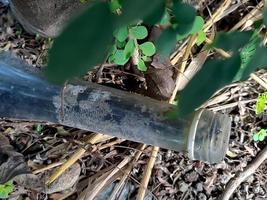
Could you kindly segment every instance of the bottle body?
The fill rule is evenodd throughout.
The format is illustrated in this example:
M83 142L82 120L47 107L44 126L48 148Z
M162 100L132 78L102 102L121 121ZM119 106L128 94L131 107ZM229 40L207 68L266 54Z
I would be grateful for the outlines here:
M79 81L60 86L53 85L47 82L38 71L34 71L17 59L9 55L0 55L0 99L2 103L0 105L0 117L34 120L53 122L94 132L97 132L138 142L178 151L188 151L191 158L203 160L213 163L221 161L225 154L227 148L231 126L231 122L229 116L205 110L203 110L193 113L190 117L182 118L170 119L167 114L174 108L169 104L139 95L96 84Z

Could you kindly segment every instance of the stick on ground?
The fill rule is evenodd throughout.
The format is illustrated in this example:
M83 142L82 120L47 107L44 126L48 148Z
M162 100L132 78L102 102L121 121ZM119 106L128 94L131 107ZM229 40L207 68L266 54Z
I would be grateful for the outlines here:
M83 156L86 151L87 150L81 147L80 147L65 163L61 166L50 176L46 182L47 185L51 184L53 182L68 169L78 160ZM103 138L107 138L105 135L97 133L95 133L85 142L88 144L93 144L97 143L97 142L102 140Z
M229 181L223 193L220 198L220 200L229 200L232 195L238 186L250 176L256 171L259 167L267 158L267 145L258 155L251 164L248 165L243 171L239 173L233 178Z
M151 156L147 165L144 172L144 176L141 182L140 187L138 191L137 197L136 200L143 200L145 196L146 191L149 180L150 179L152 170L159 150L159 147L153 147L152 151Z

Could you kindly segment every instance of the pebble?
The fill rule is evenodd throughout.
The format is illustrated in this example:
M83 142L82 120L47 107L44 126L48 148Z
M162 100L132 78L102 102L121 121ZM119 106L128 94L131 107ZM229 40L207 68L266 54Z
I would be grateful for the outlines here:
M196 191L199 192L203 191L203 184L201 183L197 183L196 186Z
M198 196L198 198L196 199L201 200L207 200L207 196L203 193L199 193Z

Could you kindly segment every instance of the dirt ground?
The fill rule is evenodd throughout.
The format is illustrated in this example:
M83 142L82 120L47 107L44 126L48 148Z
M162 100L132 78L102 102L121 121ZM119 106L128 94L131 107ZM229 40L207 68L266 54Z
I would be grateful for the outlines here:
M257 142L253 141L253 132L267 128L266 112L260 115L255 115L255 104L258 96L265 89L253 80L250 79L244 82L232 84L222 89L210 100L209 109L230 115L232 120L232 128L228 152L223 162L218 164L210 165L200 161L190 161L185 153L160 149L151 176L148 187L146 199L176 200L185 199L216 200L224 191L228 181L245 168L266 145L267 141ZM115 138L111 138L89 146L87 151L69 171L64 174L49 188L40 192L33 186L26 187L14 181L15 188L8 198L13 200L26 199L76 199L83 191L87 192L91 189L96 190L96 185L117 169L116 167L127 159L133 157L140 145L136 143ZM83 146L85 137L91 134L85 131L59 125L50 124L42 122L15 121L6 119L0 121L0 132L7 135L11 143L18 152L22 153L29 167L40 179L45 180L54 171L54 167L47 170L43 168L53 163L61 165L63 161L70 157L79 147ZM52 44L51 40L35 35L28 34L13 17L8 7L0 3L0 51L11 51L33 66L43 66L47 61L47 53ZM257 170L238 187L232 198L236 200L243 199L249 199L262 200L267 199L267 166L265 161ZM100 76L101 83L121 89L138 92L137 88L144 87L144 76L113 66L105 67ZM119 199L134 199L140 184L152 147L148 146L143 151L139 159L130 165L134 167L124 183L124 188ZM255 5L255 0L251 3L245 4L217 24L217 28L222 30L227 29L226 25L234 24L250 9ZM123 174L124 169L118 171L113 178L114 185L107 181L107 186L102 192L98 199L108 199L115 184L119 181ZM267 71L261 70L256 74L267 82ZM87 75L87 80L94 80L96 70ZM223 101L214 101L218 96L225 97ZM74 186L70 184L71 180L75 182ZM216 4L213 0L208 5ZM233 1L234 5L240 1ZM134 88L131 84L138 84ZM38 169L44 169L39 172Z

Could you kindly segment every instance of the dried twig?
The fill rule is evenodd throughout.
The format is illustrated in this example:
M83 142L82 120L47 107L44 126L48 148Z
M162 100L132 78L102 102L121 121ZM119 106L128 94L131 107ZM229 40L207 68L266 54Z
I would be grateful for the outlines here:
M232 27L230 31L235 31L242 27L245 24L250 20L251 20L257 16L257 13L261 12L259 10L264 6L262 5L264 4L262 0L259 4L258 2L258 5L252 10L244 17L233 27Z
M81 158L86 151L86 149L81 147L61 166L50 176L46 182L47 185L51 184L54 181L63 173L69 168L78 160ZM95 134L91 134L93 135L85 142L88 144L94 144L98 142L104 138L106 138L106 136L102 134L96 133Z
M249 99L251 100L247 100L235 102L220 106L215 107L213 108L209 108L209 110L216 112L218 111L227 109L232 108L241 104L242 104L244 105L252 102L256 102L258 100L256 99Z
M144 172L143 178L140 184L140 188L139 188L136 200L143 200L145 196L146 190L149 180L150 179L152 170L159 150L159 147L153 147L151 155L147 165Z
M82 200L91 200L95 199L97 195L101 192L104 187L110 184L116 180L120 175L122 168L125 167L126 164L130 162L131 158L130 156L126 156L113 170L109 171L108 171L100 176L93 184L91 182L88 186L84 193L80 197L79 199ZM91 181L91 178L89 178L89 181Z
M183 61L182 63L176 79L175 87L171 97L169 101L170 103L174 102L175 98L179 88L180 83L182 79L183 74L185 70L187 63L187 61L191 52L191 50L194 45L196 39L196 35L192 35L189 40L188 45L187 44L186 49L182 59Z
M53 163L42 168L36 170L31 173L36 174L37 174L51 169L59 166L63 164L65 162L63 161L58 161L60 162Z
M102 145L97 148L98 150L102 150L110 147L123 142L124 141L126 140L122 139L119 138L115 140L108 143Z
M238 174L233 178L229 181L222 195L221 194L220 200L229 200L233 193L239 185L255 172L259 167L267 158L267 147L265 147L258 155L251 164L248 165L243 171Z
M140 144L138 148L138 151L136 152L134 157L132 161L129 163L127 167L124 171L123 175L120 180L120 181L116 186L113 191L108 200L115 200L117 195L119 192L120 190L121 192L122 187L126 182L126 181L130 174L134 165L138 160L139 158L142 154L144 149L145 149L146 145L144 144Z
M249 75L251 76L250 77L263 87L267 90L267 83L255 74L253 73Z
M252 74L251 72L250 77L258 83L263 87L266 89L267 89L267 83L255 74L253 72ZM217 52L222 56L226 58L230 58L231 56L230 54L222 49L219 49L215 48L216 52ZM208 43L212 43L211 42L208 38L207 41Z
M220 6L206 23L205 22L204 28L204 32L207 32L214 24L215 23L221 19L221 15L223 15L225 10L231 5L231 0L224 0L222 4ZM179 52L174 53L174 54L171 58L171 64L175 66L183 55L186 50L186 44L187 44L189 40L188 39L180 46L183 46L183 49L179 50ZM196 40L195 38L195 41L192 43L195 44Z

